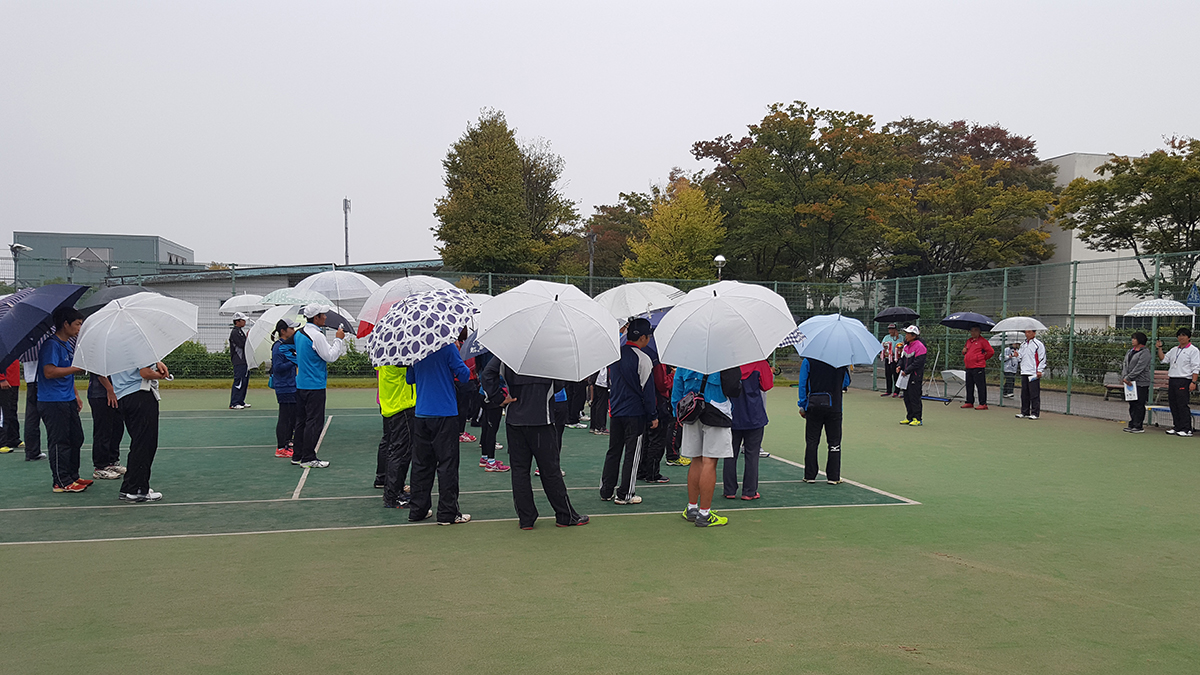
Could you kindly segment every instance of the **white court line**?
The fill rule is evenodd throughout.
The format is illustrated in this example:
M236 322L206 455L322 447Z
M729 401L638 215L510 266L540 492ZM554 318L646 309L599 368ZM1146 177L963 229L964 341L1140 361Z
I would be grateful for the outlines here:
M369 499L380 499L382 492L377 492L373 494L318 497L299 497L264 499L188 502L158 502L138 504L123 503L119 504L67 506L18 507L0 508L0 513L11 512L110 509L120 509L137 508L141 509L188 506L236 505L298 501L327 501ZM511 488L489 490L460 491L460 495L511 494ZM672 488L686 488L686 483L674 483L672 484L650 484L639 486L643 489ZM803 480L774 480L760 482L760 484L801 483ZM574 486L566 489L577 491L597 491L596 486ZM439 492L432 492L430 496L439 497Z
M208 416L162 416L160 420L216 420L229 421L232 417L225 415L210 415ZM380 413L338 413L338 417L380 417ZM241 415L237 417L244 419L254 419L277 420L276 415Z
M291 497L292 500L299 500L301 492L305 484L310 471L310 467L304 467L301 477ZM334 416L330 415L327 419L314 449L314 457L316 457L325 436L332 420Z
M436 521L432 518L416 523L401 523L378 525L354 526L345 526L257 531L160 535L69 540L0 542L0 546L116 542L173 539L206 538L211 537L344 531L383 529L435 525ZM890 504L854 504L754 507L743 507L735 511L786 510L862 507L871 506L903 506L911 503L892 503ZM590 514L591 518L615 516L620 517L658 515L680 515L680 510L673 511ZM484 523L515 522L518 518L496 518L498 519L472 520L471 523Z
M842 481L848 484L858 487L895 499L899 500L907 505L920 505L920 502L878 489L858 482L843 478ZM770 458L800 468L804 468L804 465L772 454ZM818 471L818 476L826 473L822 471Z
M224 446L184 446L162 447L156 449L160 451L165 450L198 450L221 449L249 449L270 448L277 447L273 445L228 445Z

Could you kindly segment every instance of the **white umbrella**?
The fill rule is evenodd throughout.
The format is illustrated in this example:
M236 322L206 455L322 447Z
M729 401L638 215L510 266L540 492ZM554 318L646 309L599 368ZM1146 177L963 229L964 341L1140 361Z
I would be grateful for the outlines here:
M335 301L341 301L367 298L381 287L375 281L361 274L343 270L332 270L311 275L300 281L294 288L301 291L315 291Z
M1015 330L996 333L989 337L988 342L994 347L998 347L1007 344L1018 344L1026 340L1023 332Z
M301 290L297 288L283 288L272 292L263 297L260 302L265 305L297 305L302 307L309 304L317 304L331 306L336 304L326 296L318 292L309 290Z
M111 301L85 321L75 353L73 365L95 374L109 376L117 373L147 366L161 360L182 344L197 334L198 307L185 301L146 292Z
M623 324L629 317L641 315L657 309L672 307L685 295L681 290L667 284L656 282L634 282L620 285L596 295L595 300Z
M255 368L262 364L270 362L273 343L271 334L279 320L286 318L294 318L302 324L306 321L300 313L300 307L293 305L272 306L260 317L248 331L246 345L246 360L249 368Z
M619 323L609 312L575 286L536 280L530 280L495 297L482 308L477 318L478 330L477 341L519 374L578 382L620 358Z
M254 294L244 294L232 297L224 302L218 310L218 314L224 316L232 315L238 313L256 313L266 311L269 306L261 303L262 296Z
M667 313L655 331L655 339L663 363L707 374L765 359L797 326L783 297L762 286L723 281L691 291Z
M412 294L446 288L455 288L453 284L444 280L423 275L414 275L393 280L386 283L369 296L357 316L359 323L357 337L364 337L394 305Z
M482 308L483 305L493 299L493 296L487 294L469 293L468 296L471 300L478 308Z
M860 321L838 314L813 316L799 325L796 330L805 337L795 346L800 357L815 359L826 363L836 368L849 365L872 363L882 349L882 345Z
M995 324L990 330L994 332L1019 331L1032 330L1039 331L1046 330L1046 326L1039 321L1031 317L1019 316L1014 316L1003 319Z
M1125 312L1124 316L1137 317L1191 316L1195 315L1194 310L1177 301L1165 299L1154 299L1138 303Z

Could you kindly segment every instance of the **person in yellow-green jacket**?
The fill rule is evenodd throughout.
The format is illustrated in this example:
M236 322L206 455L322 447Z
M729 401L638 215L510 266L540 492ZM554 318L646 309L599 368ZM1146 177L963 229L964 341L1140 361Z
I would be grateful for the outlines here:
M377 368L378 388L378 398L383 419L383 435L378 448L377 469L374 488L384 489L383 501L385 508L405 508L412 497L405 483L412 457L412 431L415 414L416 394L415 386L406 382L406 368L395 366L382 366Z

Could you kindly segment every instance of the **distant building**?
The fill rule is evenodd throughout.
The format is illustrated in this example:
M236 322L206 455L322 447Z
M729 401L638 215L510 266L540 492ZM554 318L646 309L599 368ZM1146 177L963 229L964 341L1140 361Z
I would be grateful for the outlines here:
M204 269L195 264L193 250L158 236L139 235L64 233L15 231L12 250L16 286L38 286L51 281L68 281L88 285L103 285L106 279L116 276L148 275Z

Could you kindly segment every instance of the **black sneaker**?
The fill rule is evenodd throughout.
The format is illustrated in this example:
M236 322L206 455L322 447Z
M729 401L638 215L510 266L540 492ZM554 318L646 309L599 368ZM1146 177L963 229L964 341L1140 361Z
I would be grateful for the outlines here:
M669 478L660 474L656 477L645 479L644 482L651 483L655 483L662 484L671 482Z
M1138 428L1126 429L1132 433L1143 433L1145 432L1143 428L1139 427Z
M381 482L380 480L376 479L373 486L376 489L386 489L386 482Z
M590 521L589 515L579 515L576 519L566 524L559 523L555 522L557 527L563 527L580 526L588 524Z

